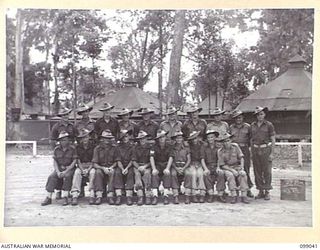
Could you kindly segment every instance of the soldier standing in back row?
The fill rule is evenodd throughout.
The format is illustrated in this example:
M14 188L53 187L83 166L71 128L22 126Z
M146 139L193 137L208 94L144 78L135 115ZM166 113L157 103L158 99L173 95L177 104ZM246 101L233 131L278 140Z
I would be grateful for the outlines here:
M253 185L253 184L250 177L250 168L251 160L249 147L250 147L251 132L251 128L249 124L244 122L244 117L242 111L238 110L235 110L232 115L232 118L235 119L235 123L230 126L230 132L232 136L233 134L232 141L238 144L241 150L244 155L244 169L247 174L248 185L249 187L248 191L247 196L252 198L254 196L253 195L250 189Z
M86 105L81 105L77 110L77 114L82 116L81 120L75 123L75 126L74 126L78 136L81 130L84 128L90 131L93 131L94 129L95 124L94 120L90 119L89 114L92 109L93 108Z
M134 113L133 112L126 108L123 108L119 114L118 113L118 117L122 120L119 122L119 126L120 130L125 130L133 132L129 135L133 135L133 137L136 137L138 133L139 129L136 123L130 120L130 116Z
M104 130L110 130L113 136L117 139L119 135L120 130L119 128L119 124L117 120L111 116L111 110L115 107L108 103L104 103L102 107L98 110L102 112L103 112L103 117L98 119L96 122L95 127L95 132L97 136L100 136Z
M167 119L160 124L160 129L166 132L168 132L167 137L167 141L170 141L168 142L173 143L173 141L171 139L172 136L177 132L182 130L182 124L181 122L177 120L177 114L178 110L176 108L172 107L170 107L167 112L168 113L164 113L167 115Z
M263 198L266 200L270 200L270 193L269 193L272 188L271 184L272 178L272 163L275 144L275 130L273 124L265 119L266 113L269 110L266 108L256 107L254 114L258 120L251 124L251 140L252 158L254 170L256 188L260 191L256 198L259 199Z
M199 108L195 106L191 106L187 111L189 118L190 119L186 120L182 127L182 131L185 137L189 137L192 132L196 131L200 131L200 137L203 139L205 135L205 132L207 128L207 124L205 120L199 118L199 113L201 112L202 108Z
M229 126L227 122L223 121L222 120L222 116L225 112L226 111L222 111L219 107L216 107L211 115L213 116L213 121L208 124L207 126L207 130L213 130L219 132L220 134L223 133L229 132Z
M158 130L159 129L159 125L155 121L151 120L151 117L154 113L154 111L153 111L148 108L142 108L139 113L142 117L143 120L140 122L138 124L139 131L143 131L147 133L151 138L155 138Z

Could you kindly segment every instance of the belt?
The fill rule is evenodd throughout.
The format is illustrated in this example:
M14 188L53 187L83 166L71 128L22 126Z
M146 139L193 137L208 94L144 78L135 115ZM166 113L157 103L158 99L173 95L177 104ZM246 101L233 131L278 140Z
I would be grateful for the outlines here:
M269 144L264 144L256 145L258 144L253 144L253 147L258 148L265 148L271 146L271 143L267 143Z
M178 164L185 164L185 162L184 162L183 162L178 161L174 163Z

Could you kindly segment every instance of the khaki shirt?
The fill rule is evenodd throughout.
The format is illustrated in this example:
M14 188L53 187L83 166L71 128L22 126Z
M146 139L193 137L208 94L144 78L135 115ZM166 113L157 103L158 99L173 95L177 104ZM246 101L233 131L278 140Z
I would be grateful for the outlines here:
M230 149L227 149L223 147L222 148L218 150L218 163L221 168L223 165L227 165L231 167L235 167L240 165L240 161L244 156L241 150L237 144L235 143L231 143L231 145Z
M269 144L267 143L271 142L271 137L275 135L275 130L273 125L271 122L264 120L260 127L257 124L257 122L253 122L251 125L251 129L252 143L255 144L259 145L264 144Z
M174 124L170 123L170 121L165 121L161 122L160 127L160 129L165 131L168 132L169 132L167 136L167 137L171 138L171 136L173 136L176 132L181 131L182 131L182 122L181 122L177 120L176 120Z
M200 135L203 139L207 128L207 124L205 120L201 119L198 119L196 123L192 123L194 122L190 119L188 121L187 119L183 125L182 129L182 133L183 131L185 137L189 137L190 134L194 131L200 131Z
M239 126L236 124L232 124L230 127L230 133L233 135L232 140L233 142L237 143L241 146L244 144L248 146L249 146L250 142L251 134L251 129L249 124L247 123L243 123Z
M58 145L54 150L53 157L54 159L57 163L60 171L62 170L62 171L66 169L67 166L72 165L70 164L74 161L73 160L77 159L77 155L75 147L71 146L72 145L68 146L64 151L61 145Z
M212 121L212 122L208 124L207 129L208 130L213 130L219 132L220 134L222 133L229 132L229 126L227 122L223 121L222 121L218 123L214 121Z

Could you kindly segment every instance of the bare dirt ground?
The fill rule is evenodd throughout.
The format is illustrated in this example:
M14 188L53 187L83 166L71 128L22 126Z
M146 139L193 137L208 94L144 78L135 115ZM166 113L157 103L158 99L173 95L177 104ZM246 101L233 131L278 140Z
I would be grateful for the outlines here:
M310 164L302 169L295 168L294 162L286 168L283 161L275 161L273 173L273 189L270 201L258 200L251 200L251 204L247 205L241 203L233 204L210 203L184 205L182 197L180 205L171 204L167 206L160 204L156 206L143 206L139 207L135 205L129 207L125 205L119 206L111 206L105 203L99 206L89 206L87 197L80 199L78 206L62 206L62 201L53 200L53 204L45 207L39 206L46 194L44 189L47 177L53 169L51 156L42 155L36 158L30 156L7 153L6 160L6 181L4 225L8 227L31 226L234 226L275 227L312 227L311 169ZM306 201L288 201L280 200L280 178L298 178L306 181Z

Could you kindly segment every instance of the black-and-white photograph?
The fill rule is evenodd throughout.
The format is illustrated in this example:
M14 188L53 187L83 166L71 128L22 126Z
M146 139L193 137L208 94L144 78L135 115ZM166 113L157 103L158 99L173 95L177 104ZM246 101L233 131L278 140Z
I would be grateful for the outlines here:
M4 227L93 226L182 226L296 228L313 226L311 145L313 49L314 35L314 9L92 9L43 9L9 8L6 12L6 140L4 214Z

